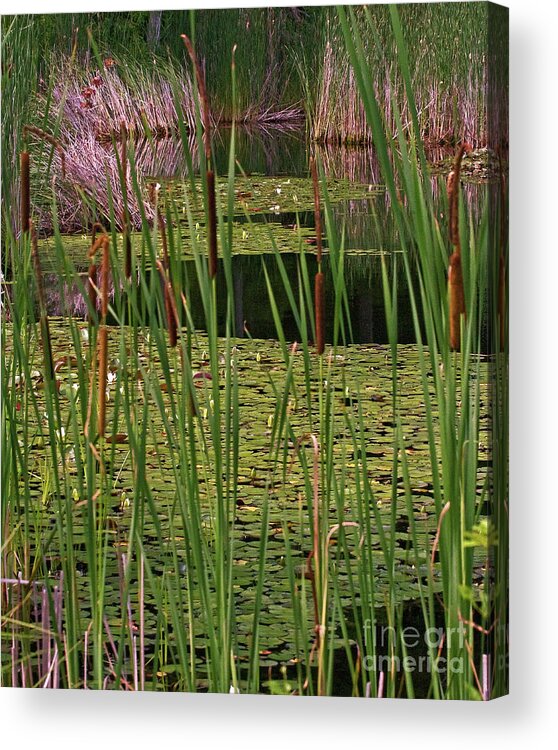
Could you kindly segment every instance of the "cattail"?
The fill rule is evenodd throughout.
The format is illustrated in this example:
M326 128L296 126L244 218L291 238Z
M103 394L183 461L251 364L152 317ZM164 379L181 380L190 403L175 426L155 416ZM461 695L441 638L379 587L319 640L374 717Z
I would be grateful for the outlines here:
M449 320L449 338L450 350L459 351L461 344L461 316L466 314L461 257L461 250L459 232L459 193L461 164L464 154L471 152L471 146L467 143L463 143L458 148L455 158L453 168L447 178L447 188L449 208L449 236L454 249L449 261L448 276Z
M42 272L38 250L37 238L35 228L33 222L29 219L29 228L31 239L32 256L37 287L37 293L39 304L40 318L41 338L46 376L50 382L54 382L55 376L52 353L51 339L43 281Z
M215 178L212 170L208 170L207 175L208 201L208 260L209 276L212 280L216 276L217 270L217 228L216 211Z
M177 343L178 313L174 297L174 291L166 269L164 264L161 260L157 260L156 265L160 275L163 285L163 290L165 306L165 311L167 322L167 327L169 334L169 346L174 347Z
M103 243L103 237L95 239L95 229L94 227L93 232L92 244L88 252L88 256L90 259L90 263L88 273L88 282L87 287L89 300L91 309L88 315L90 324L94 325L97 320L95 313L97 305L97 278L96 253Z
M131 240L129 232L127 208L128 189L127 178L127 129L124 121L122 121L120 129L121 141L121 158L122 180L123 205L122 208L122 226L124 254L124 272L127 279L131 279L132 269L132 261Z
M20 201L21 215L21 234L23 235L29 231L30 215L30 159L29 152L23 151L20 155L20 191L21 197Z
M460 254L456 251L451 255L449 263L448 280L449 302L449 334L450 350L459 351L460 347L460 336L461 316L465 314L465 303L461 259Z
M47 142L53 146L57 151L59 155L61 163L62 177L65 178L66 174L65 152L62 146L58 140L48 133L40 128L30 125L24 125L22 131L24 136L28 134L34 135L42 140Z
M103 240L108 236L105 227L99 222L95 222L92 227L91 245L87 255L90 260L88 272L88 281L87 285L88 297L91 309L88 315L89 322L93 326L97 321L97 317L95 313L97 306L97 277L96 254L103 244ZM102 237L97 237L97 229L102 233Z
M315 277L315 315L316 337L316 350L318 355L322 355L325 347L324 340L324 308L325 304L324 289L324 273L319 270Z

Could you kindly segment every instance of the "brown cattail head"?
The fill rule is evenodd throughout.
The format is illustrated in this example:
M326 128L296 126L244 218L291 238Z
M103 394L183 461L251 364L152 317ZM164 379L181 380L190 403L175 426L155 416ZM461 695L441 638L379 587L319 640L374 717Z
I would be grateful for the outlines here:
M316 164L314 157L311 157L310 162L311 174L313 183L314 197L314 205L315 225L317 249L317 256L318 264L321 264L322 258L322 232L321 221L320 198L319 185Z
M325 349L324 336L324 316L325 298L324 275L320 270L315 277L315 315L316 337L316 350L318 355L322 355Z
M448 276L449 318L449 337L450 349L454 351L460 351L461 321L461 316L465 316L465 303L461 259L460 254L456 251L450 256Z
M173 348L177 343L178 313L175 301L172 283L168 274L170 270L165 267L164 263L157 259L156 264L159 271L163 285L164 300L167 325L167 329L169 333L169 345Z
M178 315L175 302L174 291L170 275L170 264L167 241L166 228L165 222L162 213L157 206L157 218L159 231L161 238L163 254L163 261L161 265L159 260L157 263L163 280L164 290L165 311L169 336L169 345L172 347L176 346L177 340Z
M208 258L209 276L211 280L216 276L217 270L217 228L216 207L215 184L215 178L213 170L208 170L207 175L208 203Z
M30 157L28 151L22 151L20 155L20 188L21 234L29 232L30 214Z

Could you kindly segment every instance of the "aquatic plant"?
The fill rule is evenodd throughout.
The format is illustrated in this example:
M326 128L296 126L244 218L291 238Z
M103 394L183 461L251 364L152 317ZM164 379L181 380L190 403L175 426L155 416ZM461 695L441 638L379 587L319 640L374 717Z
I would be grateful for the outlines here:
M78 159L77 139L63 139L67 178L61 177L60 153L41 160L54 233L47 254L57 273L63 318L41 314L37 322L29 284L41 282L31 236L7 233L8 255L15 260L2 342L9 342L2 362L2 643L4 684L136 689L485 699L506 692L506 672L490 657L506 653L506 351L484 353L483 326L492 327L503 306L489 295L486 263L494 232L487 209L467 216L462 196L455 189L448 200L440 177L440 205L434 202L398 11L390 11L398 63L411 120L405 122L394 97L395 145L376 96L360 33L362 20L342 7L337 11L393 214L399 251L382 257L382 284L389 346L351 346L349 231L337 220L330 193L339 187L323 164L307 182L304 210L315 211L315 251L297 220L295 273L291 276L281 253L279 228L256 217L246 198L246 178L236 176L237 106L234 107L226 174L220 175L215 158L203 87L211 88L192 46L195 152L191 132L177 115L177 136L186 168L179 201L143 181L139 155L146 146L125 135L106 148L112 167L105 172L98 140L90 148L100 158L89 166ZM263 279L277 333L274 342L236 338L233 217L242 214L249 243L266 234L270 253L260 260ZM60 187L72 194L77 169L108 185L97 205L109 220L94 227L94 201L81 227L93 225L79 263L60 231ZM451 351L447 271L452 244L444 225L451 201L457 201L466 316L461 321L460 351ZM410 655L403 633L413 607L421 628L464 631L460 644L446 639L423 649L432 666L426 684L395 665ZM399 298L409 297L416 345L398 343ZM127 219L138 229L129 270L116 226ZM81 292L88 322L71 315L64 285L70 280ZM199 293L202 332L194 327L193 287ZM53 354L41 349L44 317L50 328ZM331 281L331 308L322 303L326 264ZM460 675L443 674L443 659L460 661ZM297 335L287 339L283 313L291 315ZM237 102L236 65L231 66L231 102ZM172 83L172 103L181 112L180 85ZM497 263L507 250L499 222ZM49 386L48 362L54 360L56 382ZM102 250L101 274L89 255ZM180 263L187 241L192 263ZM219 336L218 311L223 314L225 336ZM267 204L269 193L253 198Z

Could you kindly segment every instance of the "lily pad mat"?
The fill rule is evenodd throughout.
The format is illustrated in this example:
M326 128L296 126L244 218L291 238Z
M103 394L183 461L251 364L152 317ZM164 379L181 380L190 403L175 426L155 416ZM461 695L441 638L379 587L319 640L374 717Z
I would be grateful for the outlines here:
M376 605L383 605L388 587L388 575L372 508L362 508L355 488L363 471L367 472L386 531L393 511L396 519L395 553L398 602L418 598L420 580L425 578L436 525L433 504L428 441L416 346L398 346L398 381L400 388L401 419L413 498L413 512L421 545L418 556L413 549L400 467L396 483L397 507L392 507L393 416L391 406L391 372L389 346L349 346L336 352L327 347L321 374L312 357L310 409L305 394L303 352L292 355L296 392L287 395L289 419L295 437L320 428L316 421L319 391L332 393L332 413L328 428L334 436L330 479L319 487L323 513L328 512L328 525L369 517L374 541L372 564ZM293 445L284 445L284 464L274 465L271 439L276 401L285 383L285 365L277 341L244 340L235 340L229 361L220 342L221 374L220 386L223 390L227 371L238 373L239 426L239 463L232 531L234 543L235 640L240 661L248 657L253 617L255 589L262 533L268 535L260 629L261 666L301 659L295 644L292 602L284 534L288 531L293 558L302 568L311 549L310 491ZM111 329L109 338L111 370L107 423L116 431L126 431L122 413L113 424L113 411L118 389L135 381L138 406L148 406L146 473L155 505L156 518L146 511L144 543L148 564L155 575L175 578L187 593L186 552L188 534L177 511L176 452L168 442L159 408L154 402L148 384L150 376L162 382L162 371L149 333L123 329ZM111 494L100 499L109 509L108 523L115 553L107 561L106 608L110 623L119 621L121 610L119 595L118 550L125 544L133 513L134 475L129 444L112 445ZM53 527L57 510L52 496L39 479L50 459L47 425L31 423L26 434L30 444L32 487L43 510L38 535ZM341 605L346 608L359 603L360 592L350 595L361 560L359 530L346 529L346 547L334 541L330 549L330 564L335 567ZM212 440L206 416L211 407L211 391L200 390L200 425L196 440L206 468L200 490L203 527L210 545L214 527L215 475L212 471L211 452L203 454L203 442ZM76 565L84 580L79 592L84 619L90 617L84 539L86 515L82 498L75 497ZM479 455L485 465L489 459L489 367L481 362L483 426ZM74 354L67 322L55 319L52 324L54 359ZM119 365L122 341L121 334L128 349L139 345L139 361L148 378L142 383ZM69 400L77 397L71 369L59 371L63 422L69 417ZM194 368L207 371L208 345L204 334L195 335L192 359ZM59 447L70 476L76 471L74 440L59 434ZM146 587L146 629L149 643L154 640L157 618L156 602ZM194 598L195 640L203 644L208 614ZM34 380L17 388L40 388L40 349L37 345ZM59 565L55 536L49 550L52 574ZM306 586L308 634L313 630L311 598ZM262 530L262 508L266 498L270 504L269 524ZM171 352L171 377L180 372L180 359ZM169 393L164 394L165 415L174 420ZM311 465L311 448L301 448L302 457ZM480 468L478 478L480 494L486 471ZM184 622L187 627L189 610L185 603ZM477 562L481 567L484 553L480 549ZM179 551L178 568L172 549Z
M236 179L232 235L232 254L253 254L272 253L274 246L280 252L296 252L302 247L308 252L314 252L315 232L314 227L298 226L294 217L295 213L314 212L313 182L306 178L254 177ZM176 251L182 257L191 257L195 247L198 252L206 252L207 240L201 182L197 180L194 198L189 182L166 181L161 188L159 201L161 206L170 200L172 221L179 226ZM332 205L351 200L366 200L384 193L382 186L357 184L346 180L329 180L328 185L328 198ZM88 234L62 236L63 251L76 268L86 268L89 262L87 256L91 242ZM56 270L57 264L55 238L41 239L39 245L44 271ZM138 257L150 255L141 232L134 232L131 236L133 253ZM227 183L223 179L216 185L221 211L225 215L228 206ZM350 254L376 253L382 251L375 247L364 247L350 248ZM123 241L121 233L116 233L117 254L122 254ZM294 215L290 224L281 223L278 218L284 214ZM162 250L161 239L153 231L158 255Z

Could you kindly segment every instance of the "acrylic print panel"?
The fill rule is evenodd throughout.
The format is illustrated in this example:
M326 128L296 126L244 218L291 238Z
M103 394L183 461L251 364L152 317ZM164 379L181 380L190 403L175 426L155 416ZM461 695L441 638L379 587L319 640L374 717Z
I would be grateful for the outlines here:
M391 6L311 7L7 16L2 17L2 337L2 677L4 686L60 688L487 700L507 693L507 9L488 3L439 3Z

